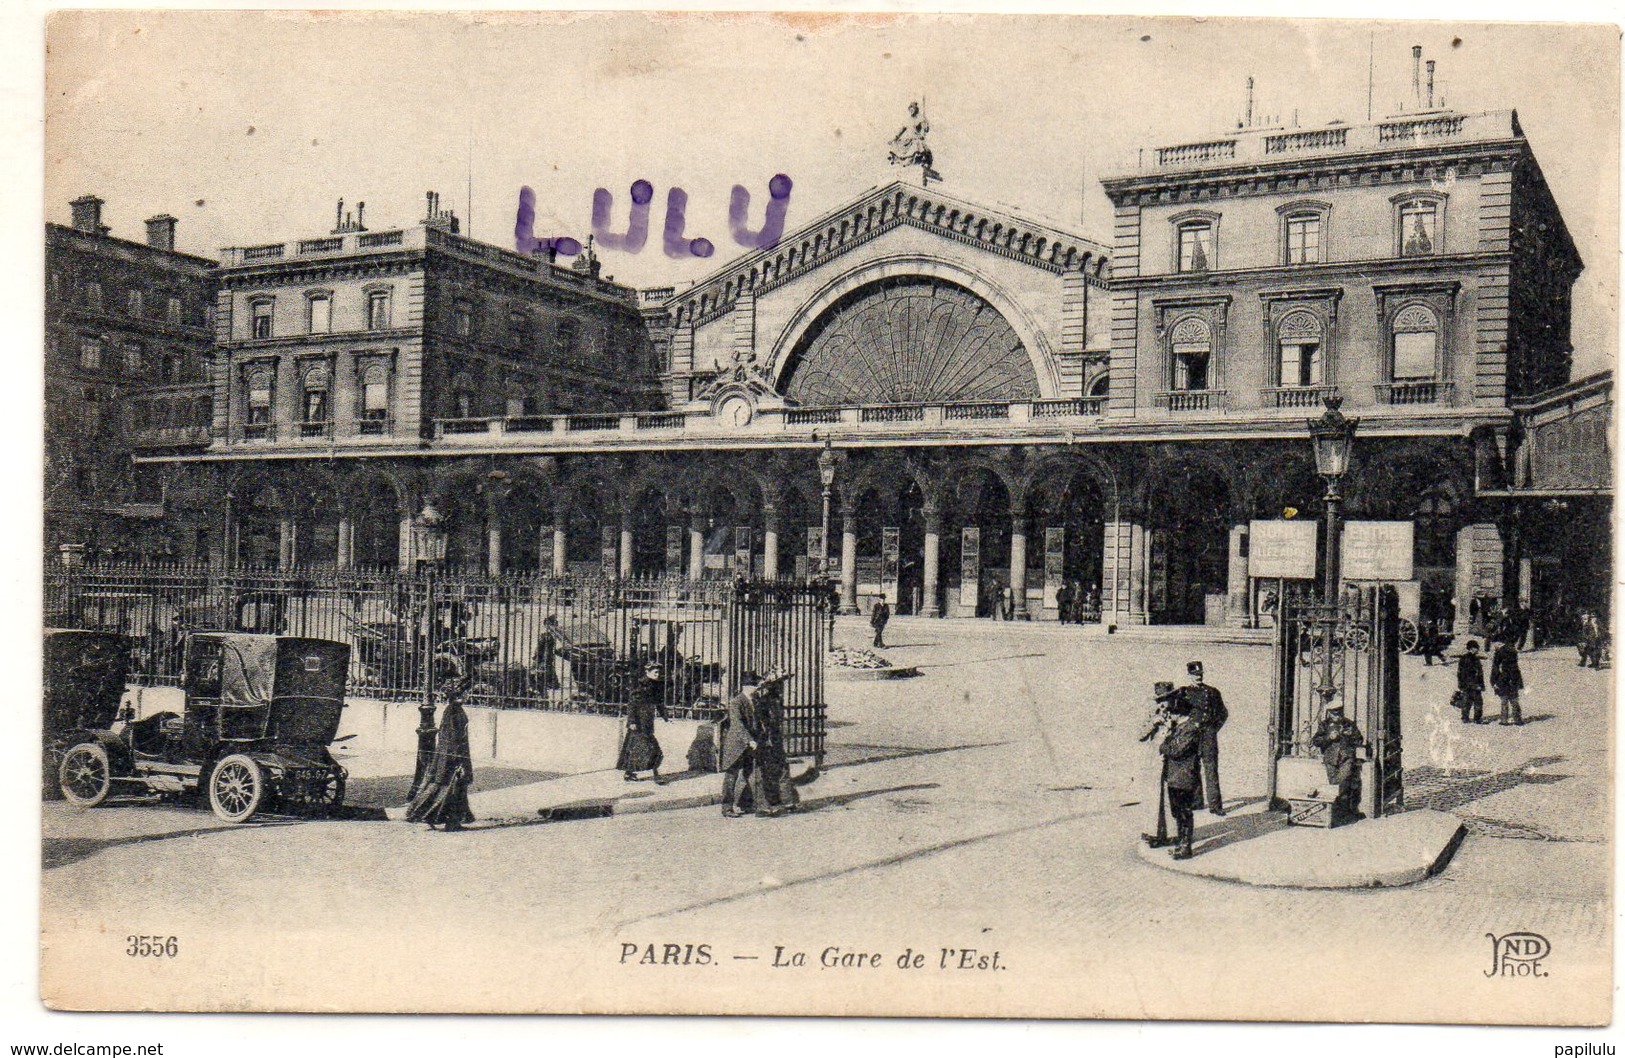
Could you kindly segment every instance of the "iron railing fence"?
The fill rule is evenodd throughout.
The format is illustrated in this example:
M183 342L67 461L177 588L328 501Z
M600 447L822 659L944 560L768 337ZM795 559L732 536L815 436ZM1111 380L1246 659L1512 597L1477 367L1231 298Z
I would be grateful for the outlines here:
M823 668L833 595L827 587L794 582L698 581L670 576L617 579L518 573L497 576L388 569L256 568L147 564L53 568L45 574L46 625L119 631L132 639L131 680L144 685L179 685L186 634L194 631L231 630L315 637L348 643L352 648L348 694L387 700L421 700L431 665L466 676L468 705L618 716L651 663L660 665L659 696L672 719L716 720L746 671L789 670L784 692L785 734L792 754L823 756L825 722Z

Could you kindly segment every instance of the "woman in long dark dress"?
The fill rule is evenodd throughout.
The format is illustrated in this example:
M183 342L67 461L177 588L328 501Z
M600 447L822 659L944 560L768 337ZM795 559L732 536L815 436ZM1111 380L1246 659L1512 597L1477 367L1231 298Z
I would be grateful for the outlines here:
M444 685L445 704L437 730L433 753L420 785L408 807L407 821L427 823L431 829L438 824L446 831L456 831L474 820L468 797L468 790L473 778L467 716L461 704L463 681L454 678Z
M651 663L631 690L627 707L626 726L616 765L621 770L626 781L634 781L639 771L650 770L656 784L664 784L658 769L663 760L663 752L655 736L655 718L669 719L663 700L663 671L660 665Z

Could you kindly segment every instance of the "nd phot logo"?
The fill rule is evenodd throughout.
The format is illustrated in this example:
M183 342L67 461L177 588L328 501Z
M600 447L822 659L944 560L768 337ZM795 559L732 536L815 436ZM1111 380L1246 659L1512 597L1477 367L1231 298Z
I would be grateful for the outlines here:
M1545 977L1549 975L1541 967L1542 961L1548 957L1551 951L1551 944L1543 935L1530 932L1516 932L1497 937L1493 932L1486 934L1492 945L1492 966L1484 972L1486 977Z

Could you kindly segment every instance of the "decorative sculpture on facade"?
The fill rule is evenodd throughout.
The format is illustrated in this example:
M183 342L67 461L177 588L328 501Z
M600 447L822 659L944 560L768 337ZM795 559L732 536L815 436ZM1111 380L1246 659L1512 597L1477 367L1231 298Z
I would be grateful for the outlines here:
M919 102L910 102L909 107L909 122L891 139L888 160L891 165L917 166L921 169L922 186L928 186L933 181L941 181L942 177L933 167L933 154L927 142L930 126Z

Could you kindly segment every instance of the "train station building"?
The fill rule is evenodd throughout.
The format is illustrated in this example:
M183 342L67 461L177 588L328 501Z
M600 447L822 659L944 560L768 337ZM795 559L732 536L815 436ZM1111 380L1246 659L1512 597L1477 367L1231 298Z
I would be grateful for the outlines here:
M1008 592L1016 617L1054 620L1063 583L1104 623L1252 624L1269 585L1250 570L1249 526L1257 519L1320 519L1322 499L1306 425L1332 396L1360 423L1345 491L1349 518L1411 523L1416 612L1464 621L1470 599L1532 598L1534 568L1559 576L1561 550L1583 545L1522 529L1546 503L1574 501L1586 532L1609 541L1611 375L1570 383L1569 295L1582 264L1515 113L1425 110L1387 119L1314 128L1242 127L1200 142L1147 149L1137 169L1105 177L1115 228L1097 237L966 199L914 167L683 289L634 290L603 278L589 248L571 265L467 240L432 197L419 224L371 230L342 212L330 234L221 251L210 381L131 398L141 421L170 427L131 430L148 488L216 500L192 505L199 559L291 565L413 565L431 526L443 529L447 564L490 572L808 576L826 551L848 612L886 594L903 614L987 615ZM1579 445L1584 471L1536 497L1528 445L1537 428L1551 446ZM173 428L202 404L209 409L206 441ZM1552 590L1600 606L1608 580Z

